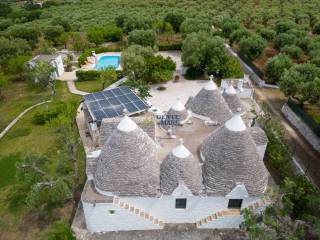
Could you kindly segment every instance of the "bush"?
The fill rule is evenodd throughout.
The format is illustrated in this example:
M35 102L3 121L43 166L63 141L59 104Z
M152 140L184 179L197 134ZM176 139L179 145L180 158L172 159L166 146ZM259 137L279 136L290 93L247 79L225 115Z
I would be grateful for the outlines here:
M313 29L313 33L318 34L320 34L320 22L318 22L314 25Z
M240 41L240 52L246 56L249 60L253 60L257 58L261 55L265 48L267 44L266 40L265 40L261 37L256 35L252 35L252 36L244 38Z
M82 53L78 60L78 62L80 66L84 64L85 64L85 63L87 59L87 57L91 56L92 55L92 51L95 51L96 54L106 52L119 52L121 51L120 47L119 49L111 49L107 47L99 47L95 48L92 48L88 49Z
M278 35L277 35L274 40L274 45L277 49L281 49L283 47L287 45L293 45L295 44L297 39L296 38L294 35L286 33L282 33Z
M47 234L44 239L51 240L76 240L76 239L73 235L72 231L68 223L62 222L56 222L51 228Z
M238 29L242 28L241 27L240 23L230 18L225 18L222 23L221 30L222 28L223 35L225 38L229 38L232 33Z
M274 83L279 80L282 74L285 70L290 68L293 64L291 59L288 56L281 54L278 55L268 60L265 67L265 74L269 83Z
M273 30L269 28L260 28L262 29L258 29L258 31L257 31L261 37L268 41L272 41L276 35L276 32Z
M297 39L296 44L299 47L305 51L307 51L309 46L312 41L312 38L309 36L305 36L305 37Z
M242 38L247 37L251 36L250 35L250 33L245 29L239 28L241 29L238 29L231 33L229 40L231 45L234 43L238 43L240 42Z
M162 44L158 44L158 47L159 51L164 51L177 50L181 50L182 44L183 43L160 43Z
M197 68L189 67L187 70L185 75L186 79L192 80L197 79L202 79L204 74L203 70Z
M315 65L320 68L320 55L316 55L318 56L313 56L315 57L311 58L310 64L311 63Z
M182 23L185 19L185 17L181 14L173 12L169 13L164 17L164 22L166 22L170 23L173 28L175 32L179 32L180 31L180 27Z
M143 78L144 81L148 83L160 83L172 80L174 71L175 71L176 67L176 65L174 61L169 57L165 58L161 56L157 55L158 56L147 57L145 60L146 65L145 68L145 72Z
M291 29L295 28L296 26L295 22L288 20L280 20L276 23L275 30L278 34L280 33L284 33L290 30Z
M76 71L76 73L77 81L81 82L82 81L94 81L100 78L101 72L102 71L95 70L91 70L87 71L79 70L80 71Z
M195 32L201 32L199 31L210 32L211 30L211 23L208 21L202 20L200 19L191 18L187 19L182 23L180 27L180 31L182 34L183 38L184 38L189 34Z
M34 114L33 119L33 124L38 125L43 125L51 120L56 118L59 114L59 112L55 110L47 110L42 112L36 113Z
M131 31L128 36L128 41L130 45L134 45L135 44L145 46L149 46L153 47L155 44L156 37L156 33L152 30L133 30L135 31Z
M238 58L236 57L229 57L228 61L226 65L226 69L223 73L223 78L242 78L244 77L244 73L243 68Z
M293 45L289 46L286 46L282 48L281 47L281 52L282 52L287 55L291 57L292 58L299 60L301 57L303 52L302 49L297 46Z

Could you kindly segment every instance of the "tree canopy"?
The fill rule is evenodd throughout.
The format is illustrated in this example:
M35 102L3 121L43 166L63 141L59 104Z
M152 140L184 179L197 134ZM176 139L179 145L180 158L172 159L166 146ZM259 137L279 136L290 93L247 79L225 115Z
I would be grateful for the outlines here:
M280 79L279 83L280 89L284 92L286 96L292 97L296 99L301 103L307 101L311 103L319 103L320 99L320 69L312 64L307 63L305 64L297 64L293 66L289 69L284 72Z

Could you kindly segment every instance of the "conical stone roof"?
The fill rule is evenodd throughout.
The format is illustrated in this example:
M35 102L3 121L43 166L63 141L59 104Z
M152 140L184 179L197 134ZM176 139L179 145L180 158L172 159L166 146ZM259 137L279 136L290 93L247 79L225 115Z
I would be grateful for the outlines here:
M167 115L175 115L180 117L180 121L182 121L186 119L188 115L187 109L185 107L180 100L181 99L177 99L177 100L172 106L167 113Z
M259 157L254 141L239 114L237 114L225 123L226 124L209 135L204 141L201 146L200 151L201 156L204 162L203 169L203 174L204 184L208 194L219 195L224 195L230 192L236 185L238 183L244 184L250 195L260 195L265 191L268 180L268 174L263 162Z
M233 113L241 113L245 112L245 107L242 103L239 97L238 96L236 91L232 85L229 85L223 93L222 95L225 100L227 103L229 107Z
M156 158L156 149L157 147L154 141L133 121L129 117L125 116L112 133L102 148L101 154L98 161L94 180L97 190L101 192L106 192L121 196L153 196L157 194L159 190L160 165Z
M178 187L180 181L184 181L185 184L194 195L199 195L202 191L203 187L202 182L202 172L200 164L193 156L187 148L182 144L182 142L171 151L164 160L161 165L161 192L166 195L171 195L174 190Z
M186 104L186 108L190 110L194 113L203 116L208 117L212 120L220 123L224 123L224 122L232 117L232 113L227 104L222 96L220 91L214 82L211 79L204 87L204 88L200 90L196 96L192 98L190 98Z

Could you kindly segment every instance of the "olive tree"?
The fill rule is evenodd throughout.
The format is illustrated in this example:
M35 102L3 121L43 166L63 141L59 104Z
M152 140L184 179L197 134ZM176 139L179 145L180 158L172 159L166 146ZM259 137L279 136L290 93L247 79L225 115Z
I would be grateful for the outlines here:
M307 101L313 104L319 103L320 99L320 69L314 65L309 63L303 64L297 64L293 66L289 69L284 72L280 79L279 83L280 89L284 92L286 96L289 96L296 99L302 104Z
M268 60L265 67L265 73L269 83L274 83L278 81L285 70L290 68L293 64L291 59L287 56L283 54L280 54Z
M130 31L128 38L129 44L131 45L138 44L136 45L148 46L152 47L155 45L156 35L154 31L152 30L135 30L131 32Z
M250 60L254 60L260 56L263 52L267 44L266 40L265 40L261 37L257 35L251 35L251 36L244 38L242 38L239 44L240 48L240 52L250 59Z
M164 18L164 22L170 23L173 28L173 29L175 32L179 32L180 31L180 27L182 23L185 19L185 18L182 14L174 12L171 12L167 14Z

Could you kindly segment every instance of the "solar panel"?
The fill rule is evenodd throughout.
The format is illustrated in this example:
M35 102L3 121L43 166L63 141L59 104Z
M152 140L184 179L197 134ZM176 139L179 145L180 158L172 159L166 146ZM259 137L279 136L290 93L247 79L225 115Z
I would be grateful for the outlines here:
M142 100L128 87L119 87L117 88L111 89L95 93L85 95L84 100L86 104L91 111L98 123L101 123L102 119L106 118L110 118L114 117L123 116L125 107L130 115L147 109L150 107Z

